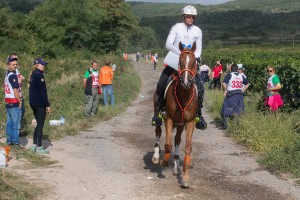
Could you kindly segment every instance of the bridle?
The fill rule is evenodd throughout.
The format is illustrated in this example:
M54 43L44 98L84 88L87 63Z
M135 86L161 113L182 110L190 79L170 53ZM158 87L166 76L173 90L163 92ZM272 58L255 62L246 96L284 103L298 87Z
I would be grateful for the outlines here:
M194 77L195 79L196 73L196 66L195 66L194 70L189 69L187 68L183 68L185 69L178 68L178 75L180 78L182 74L186 71L190 73L191 73L193 79ZM194 52L190 50L184 50L180 53L182 54L186 53L190 53L194 55ZM179 66L181 62L179 59ZM194 64L196 65L196 63ZM196 59L195 60L196 62Z
M196 75L196 66L195 66L194 70L193 70L186 68L178 70L178 75L175 77L174 77L176 81L174 89L174 95L177 103L181 111L181 123L184 123L184 113L187 109L194 99L195 95L195 89L192 85L192 95L189 99L187 105L183 107L180 102L178 98L177 92L178 84L179 79L183 77L180 76L185 72L187 71L188 72L192 75L192 79L194 79ZM190 53L194 55L194 52L189 50L184 50L180 53L182 54L186 53ZM180 59L179 62L181 62ZM194 64L196 65L196 63ZM179 64L180 66L180 63Z

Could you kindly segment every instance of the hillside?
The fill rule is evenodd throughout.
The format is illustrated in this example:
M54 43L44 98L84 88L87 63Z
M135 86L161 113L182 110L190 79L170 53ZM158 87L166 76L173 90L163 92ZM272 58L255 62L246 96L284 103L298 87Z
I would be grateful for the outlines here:
M223 4L206 6L202 5L195 5L199 12L213 12L233 10L242 10L246 9L251 10L257 10L272 13L295 11L300 10L300 1L286 0L263 0L265 1L257 0L237 0L229 2ZM157 16L174 15L178 15L185 4L167 3L157 3L135 2L128 2L131 6L134 14L139 17L150 17Z
M256 0L252 1L244 0L237 0L239 1L229 2L224 4L211 6L196 5L199 14L196 19L195 24L202 28L203 34L204 47L210 46L213 47L225 47L229 45L260 45L268 46L272 45L290 47L299 46L300 42L300 26L298 22L300 21L300 10L296 10L300 8L300 2L294 2L286 0L269 0L262 2ZM139 17L141 27L150 27L156 35L158 42L162 48L172 25L181 21L180 11L184 4L170 4L138 3L136 2L131 4L133 13Z

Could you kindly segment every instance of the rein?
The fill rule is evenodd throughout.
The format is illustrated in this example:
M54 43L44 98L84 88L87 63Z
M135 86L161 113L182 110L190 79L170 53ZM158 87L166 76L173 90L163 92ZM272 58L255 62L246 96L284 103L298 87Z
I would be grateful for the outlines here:
M184 73L186 71L190 73L191 73L192 77L194 78L196 74L196 68L195 66L195 70L186 69L180 70L178 70L178 76L173 76L176 82L176 84L174 88L174 93L177 104L178 104L181 111L181 123L184 123L184 114L185 112L192 102L195 96L195 89L196 88L192 87L192 95L190 99L189 99L187 104L184 108L181 104L178 98L177 94L178 82L180 76L181 78L182 73ZM186 53L190 53L194 54L193 52L188 50L185 50L181 52L181 54Z

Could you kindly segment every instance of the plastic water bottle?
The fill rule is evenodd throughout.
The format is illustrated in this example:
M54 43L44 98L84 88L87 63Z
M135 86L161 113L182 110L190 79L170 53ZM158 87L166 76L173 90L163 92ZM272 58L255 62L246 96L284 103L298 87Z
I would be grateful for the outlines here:
M61 125L64 124L65 124L65 119L63 115L61 115L60 120Z

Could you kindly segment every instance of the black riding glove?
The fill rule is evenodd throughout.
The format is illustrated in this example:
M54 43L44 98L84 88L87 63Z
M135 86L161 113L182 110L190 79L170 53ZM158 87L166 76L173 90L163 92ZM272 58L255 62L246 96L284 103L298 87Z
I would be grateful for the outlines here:
M200 64L201 60L200 56L199 58L198 56L196 59L199 64Z

